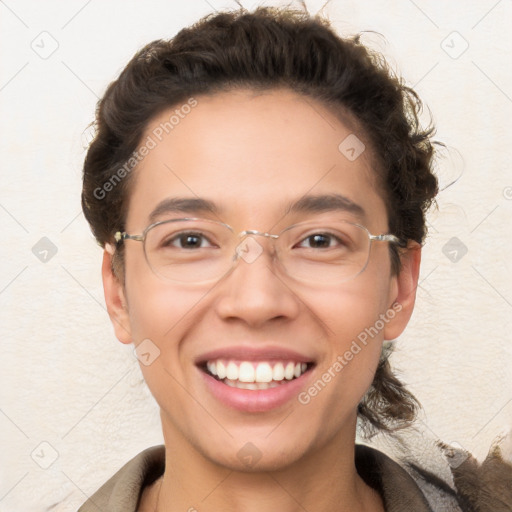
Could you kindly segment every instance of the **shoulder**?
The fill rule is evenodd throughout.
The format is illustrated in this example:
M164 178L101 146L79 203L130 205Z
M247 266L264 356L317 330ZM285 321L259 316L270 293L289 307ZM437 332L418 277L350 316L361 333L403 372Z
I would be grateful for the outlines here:
M395 434L385 443L376 443L383 451L378 450L372 446L364 446L365 450L370 449L379 471L383 486L389 488L388 493L401 492L405 489L407 493L413 492L410 479L426 500L430 508L434 512L512 512L512 434L502 437L493 443L485 460L479 462L471 453L460 446L450 446L436 439L430 439L423 435L413 435L407 438ZM403 472L407 475L408 479L404 477Z
M397 452L389 455L371 446L357 444L355 462L357 470L366 483L380 492L388 512L467 512L477 510L484 512L510 512L512 508L512 466L508 460L508 450L502 451L503 444L493 446L484 462L480 463L467 452L438 442L434 444L424 443L419 452L422 442L417 439L415 445L416 450ZM95 512L99 509L105 512L136 512L143 492L165 472L165 446L159 445L144 450L128 462L117 472L84 503L78 512Z
M368 485L376 489L381 495L387 512L409 512L413 510L417 512L460 512L454 493L449 487L445 486L436 487L434 494L427 489L412 475L410 469L383 452L369 446L357 444L356 449L356 467L358 472Z
M96 512L100 509L104 512L136 512L140 498L145 488L150 485L160 476L164 473L165 465L165 445L159 445L144 450L129 461L90 497L80 508L77 512Z

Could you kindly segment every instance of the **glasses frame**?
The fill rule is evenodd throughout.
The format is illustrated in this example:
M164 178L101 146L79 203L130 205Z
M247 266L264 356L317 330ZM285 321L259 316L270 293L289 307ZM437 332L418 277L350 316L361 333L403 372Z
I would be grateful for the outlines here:
M256 230L244 230L236 234L233 228L224 222L211 219L207 219L195 217L183 217L185 218L170 219L154 222L146 227L141 234L130 234L124 231L118 231L113 235L117 245L126 240L138 241L143 243L143 249L146 261L153 273L162 279L168 281L177 281L170 278L162 276L153 268L148 259L145 242L148 232L155 227L164 224L183 221L196 221L207 222L224 226L242 241L247 236L262 236L266 238L277 239L286 231L308 221L299 222L285 228L278 234L273 234ZM362 269L356 274L346 280L352 280L361 274L366 268L368 264L370 256L372 242L388 242L399 246L403 246L401 240L394 234L387 233L376 235L372 234L365 226L354 222L344 221L363 230L367 234L369 242L368 254L368 258ZM236 250L230 271L234 267L235 263L239 258L236 257L237 253ZM223 276L219 276L219 279Z

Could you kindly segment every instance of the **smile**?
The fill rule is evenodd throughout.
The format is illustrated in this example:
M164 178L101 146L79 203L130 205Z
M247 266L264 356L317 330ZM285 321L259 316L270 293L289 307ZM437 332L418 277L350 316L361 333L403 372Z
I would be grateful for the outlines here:
M284 346L256 344L250 347L249 343L214 349L195 358L194 362L203 383L205 393L224 406L246 413L256 413L269 412L296 401L298 395L313 377L313 372L317 365L317 357L312 353L301 353Z
M261 390L268 389L279 386L286 382L298 378L308 370L311 365L303 362L287 361L240 361L216 359L218 360L209 360L203 368L208 374L227 385L235 388L253 390Z

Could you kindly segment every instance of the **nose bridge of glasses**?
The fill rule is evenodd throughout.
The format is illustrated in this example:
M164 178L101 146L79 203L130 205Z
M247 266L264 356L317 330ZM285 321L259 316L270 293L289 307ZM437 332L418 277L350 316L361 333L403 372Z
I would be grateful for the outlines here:
M265 232L261 232L256 230L244 230L237 234L238 242L236 246L236 259L242 259L247 263L252 263L265 251L263 239L267 238L273 241L277 240L280 236ZM272 242L269 247L271 256L275 253L275 248ZM256 238L259 237L259 242Z
M262 232L255 230L244 230L239 233L238 236L243 239L245 237L251 235L256 236L260 236L273 239L278 239L280 235L271 234L266 232Z

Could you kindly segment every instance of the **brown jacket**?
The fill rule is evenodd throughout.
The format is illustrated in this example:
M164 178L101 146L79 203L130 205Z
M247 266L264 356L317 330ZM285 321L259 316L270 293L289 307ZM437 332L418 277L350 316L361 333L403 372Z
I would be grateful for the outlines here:
M163 474L165 466L165 446L159 445L145 450L132 459L123 467L81 506L79 512L136 512L143 489ZM412 477L397 463L380 451L363 445L356 445L356 465L358 472L368 485L376 489L381 495L387 512L434 512L424 495ZM454 507L444 510L461 510ZM446 496L449 501L453 498Z

